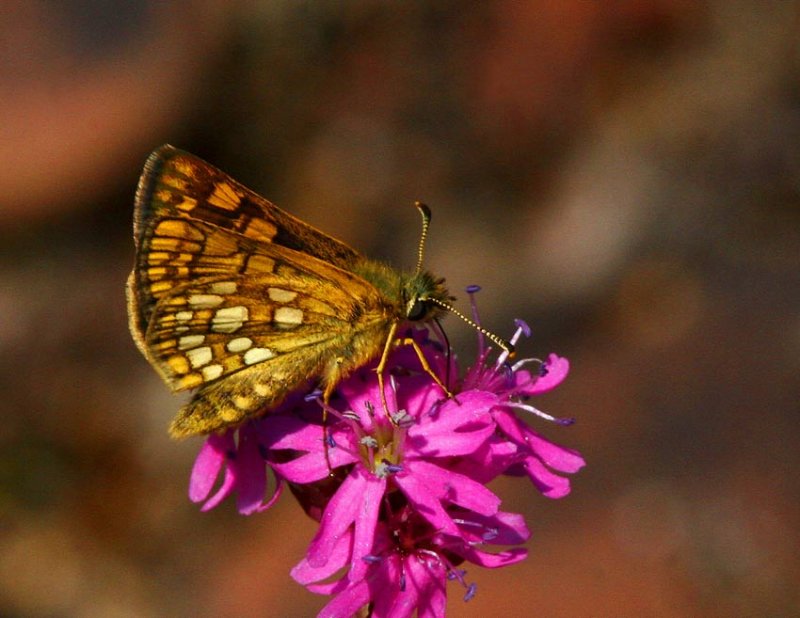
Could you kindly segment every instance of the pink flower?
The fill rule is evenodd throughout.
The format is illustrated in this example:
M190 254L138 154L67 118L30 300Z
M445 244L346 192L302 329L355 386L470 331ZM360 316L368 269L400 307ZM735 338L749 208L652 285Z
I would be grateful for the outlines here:
M448 580L458 581L465 589L465 602L475 595L476 585L465 582L464 573L456 567L465 560L490 569L521 562L527 555L526 549L516 547L494 554L477 549L485 545L514 545L526 541L530 534L520 515L499 512L490 517L453 513L460 534L452 536L435 529L409 505L395 511L388 509L386 518L377 525L373 554L362 557L366 568L357 574L352 570L336 581L322 583L352 562L355 544L351 529L337 538L324 565L314 566L307 557L292 570L292 577L315 592L334 596L321 612L318 617L333 618L350 616L369 603L373 603L371 617L376 618L387 616L411 616L415 610L419 616L443 616L446 605L446 584Z
M383 398L373 366L360 369L340 383L327 409L325 426L318 394L296 397L276 411L222 435L210 436L197 457L190 482L190 497L207 511L235 492L240 513L249 514L270 508L287 482L306 513L321 524L303 560L291 571L294 578L312 591L333 596L319 616L349 616L368 604L374 616L444 616L447 580L456 580L466 588L465 601L474 595L476 587L465 583L462 562L494 569L523 560L528 553L520 546L530 535L520 515L500 511L500 499L485 485L499 475L527 476L541 493L550 498L564 497L571 490L568 476L585 464L580 454L546 439L523 422L520 413L568 426L572 421L557 419L530 405L529 399L557 387L569 372L569 361L552 353L545 362L527 358L510 365L507 352L491 363L481 335L478 359L459 382L456 364L423 329L407 333L414 338L440 382L450 381L451 399L424 369L412 346L402 346L389 355ZM522 322L518 322L512 345L530 329ZM275 479L274 490L265 498L270 470ZM506 546L496 554L483 550L486 545Z

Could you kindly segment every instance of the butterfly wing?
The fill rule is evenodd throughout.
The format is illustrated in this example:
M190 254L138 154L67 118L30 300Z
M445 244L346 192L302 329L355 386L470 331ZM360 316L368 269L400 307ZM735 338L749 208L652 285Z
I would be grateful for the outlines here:
M174 390L200 388L189 403L182 409L171 428L174 436L204 433L239 422L279 403L290 393L312 379L326 374L338 355L345 354L354 337L367 331L382 329L385 322L379 309L380 300L369 288L352 281L345 285L339 281L295 271L291 273L264 273L236 279L216 277L185 285L158 303L146 336L146 342L154 365Z
M352 248L294 217L199 158L165 144L152 153L147 161L136 193L134 223L134 237L137 254L128 289L132 331L141 349L141 337L146 330L153 307L175 284L212 272L228 272L247 270L246 253L253 253L252 247L262 244L284 247L346 270L363 258ZM198 231L192 223L205 223L205 228Z
M128 284L130 327L137 345L173 390L199 389L174 421L170 432L176 436L206 433L237 423L281 402L287 394L314 377L340 375L332 366L349 353L356 338L371 335L370 340L382 341L380 335L387 327L387 302L374 286L349 270L363 260L358 253L285 213L198 158L164 146L149 158L138 190L135 216L136 262ZM362 362L377 351L360 345L362 358L349 361Z

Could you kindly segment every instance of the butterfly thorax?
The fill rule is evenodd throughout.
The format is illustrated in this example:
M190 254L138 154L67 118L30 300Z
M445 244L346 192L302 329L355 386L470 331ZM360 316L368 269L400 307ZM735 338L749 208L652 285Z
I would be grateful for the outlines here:
M438 278L426 270L412 273L398 271L383 263L371 260L364 259L352 268L354 272L373 285L382 295L388 318L401 322L424 322L432 320L446 311L437 303L447 303L451 298L445 286L443 278Z

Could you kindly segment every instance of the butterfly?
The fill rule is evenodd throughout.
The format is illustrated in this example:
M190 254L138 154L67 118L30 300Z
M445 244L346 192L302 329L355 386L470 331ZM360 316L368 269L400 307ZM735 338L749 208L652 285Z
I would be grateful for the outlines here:
M135 262L126 287L130 329L137 347L173 391L195 390L191 400L181 408L168 430L174 438L206 434L232 427L274 409L291 393L316 381L322 389L324 402L328 401L338 383L358 368L378 358L378 377L382 388L383 371L391 347L397 343L399 329L405 324L430 322L450 310L508 350L512 347L454 310L444 280L422 268L423 247L430 219L430 209L417 202L424 223L415 271L403 272L371 259L286 212L197 157L166 144L149 155L136 192L134 219ZM416 348L424 369L438 381Z

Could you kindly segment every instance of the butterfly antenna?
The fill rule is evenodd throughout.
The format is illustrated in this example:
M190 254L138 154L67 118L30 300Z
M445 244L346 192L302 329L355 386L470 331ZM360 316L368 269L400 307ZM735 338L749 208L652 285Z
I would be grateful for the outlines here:
M515 353L514 345L484 328L449 304L435 298L428 298L427 300L448 311L454 314L505 351L509 356L509 358L513 358Z
M421 202L415 202L415 206L419 211L422 217L422 228L418 250L418 258L415 273L419 274L422 270L424 254L424 248L430 223L431 219L431 212L428 206Z

